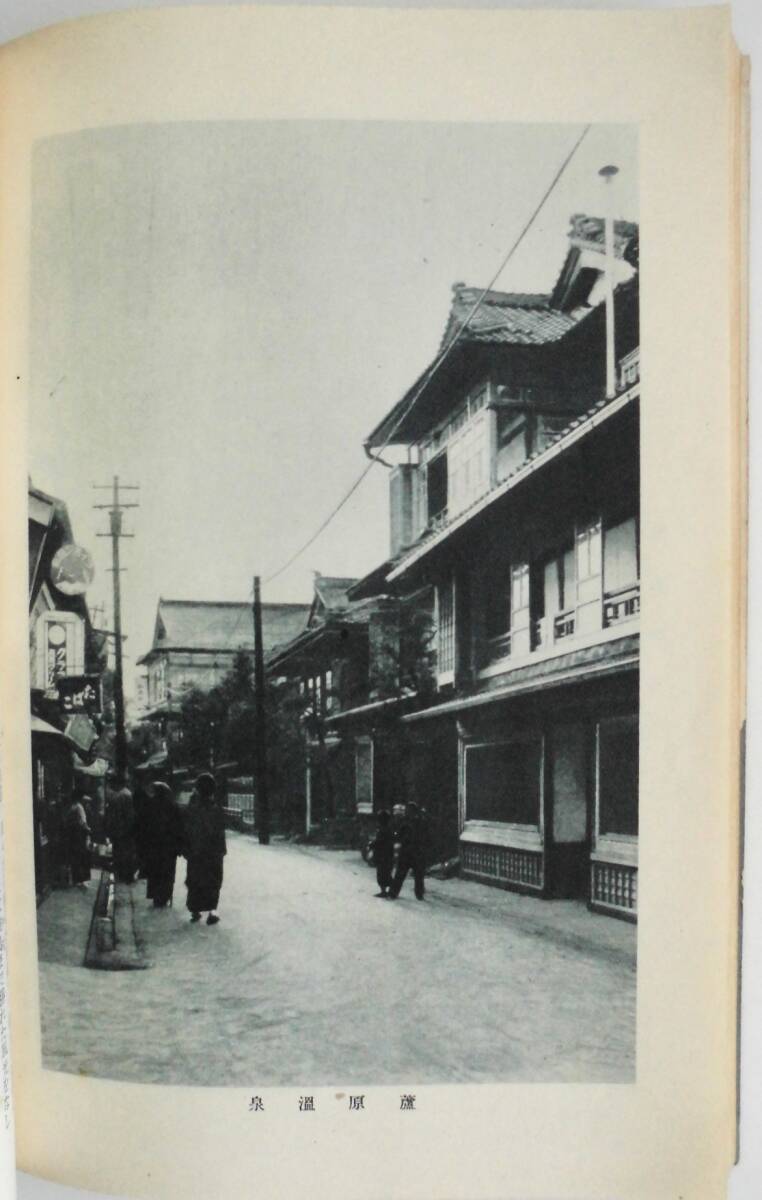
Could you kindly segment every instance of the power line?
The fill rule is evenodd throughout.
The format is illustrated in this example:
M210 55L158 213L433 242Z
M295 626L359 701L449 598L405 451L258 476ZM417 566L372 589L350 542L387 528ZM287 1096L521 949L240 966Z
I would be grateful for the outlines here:
M395 434L415 406L422 393L436 374L471 323L486 297L522 242L552 193L591 127L587 123L561 163L539 201L502 260L488 284L483 288L469 313L440 352L411 398L392 425L383 442L377 450L377 456L381 455L391 442ZM357 490L377 461L375 456L367 464L338 502L309 538L273 573L263 581L268 584L281 575L313 544Z

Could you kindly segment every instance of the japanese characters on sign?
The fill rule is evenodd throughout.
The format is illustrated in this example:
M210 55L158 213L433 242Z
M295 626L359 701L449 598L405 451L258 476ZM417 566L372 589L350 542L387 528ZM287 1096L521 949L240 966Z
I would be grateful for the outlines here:
M102 710L101 688L101 681L98 675L59 676L55 681L63 711L67 713L96 713Z

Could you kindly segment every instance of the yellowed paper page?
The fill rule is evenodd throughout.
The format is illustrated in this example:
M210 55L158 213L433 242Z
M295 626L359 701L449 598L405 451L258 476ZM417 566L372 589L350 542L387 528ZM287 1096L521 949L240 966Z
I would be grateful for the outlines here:
M725 9L645 13L442 11L199 7L76 21L4 47L0 56L0 325L3 330L1 560L14 565L0 579L0 692L17 1150L20 1169L81 1187L141 1196L212 1195L411 1197L721 1197L734 1154L742 539L738 346L738 62ZM38 966L29 710L30 670L26 513L34 432L29 424L30 384L41 354L78 336L52 301L49 343L33 323L42 298L31 286L30 258L47 198L39 179L61 183L54 157L68 136L91 138L71 169L71 186L94 187L89 164L122 126L129 137L199 135L214 122L268 125L277 148L278 122L362 125L441 130L485 127L484 138L532 125L559 133L546 182L586 125L604 140L616 129L637 175L642 276L640 311L643 399L640 429L640 747L637 923L602 935L617 962L637 965L632 1054L620 1071L562 1082L551 1066L528 1077L447 1080L448 1042L429 1030L431 1073L360 1081L351 1073L317 1081L284 1061L282 1080L240 1077L235 1042L228 1045L232 1086L207 1076L202 1043L189 1077L150 1087L133 1061L77 1078L76 1067L45 1068ZM213 440L185 446L182 398L177 397L177 439L166 455L188 500ZM348 217L347 238L365 289L384 268L384 245L358 242ZM273 573L300 541L274 514L264 540ZM221 983L203 1023L227 1026L234 969ZM248 396L234 442L262 424L269 397ZM55 431L60 454L75 463L84 434L76 418ZM90 1028L78 1000L70 1004L73 1062ZM90 230L73 218L71 261L87 265ZM92 1005L109 1012L111 978L93 971ZM445 976L447 996L458 997L468 973L468 943L462 941L462 969ZM110 242L100 268L126 277L131 265ZM118 401L150 426L149 393ZM306 535L323 515L305 478ZM108 385L109 333L98 350L98 385ZM509 923L525 912L520 897L499 894ZM217 513L218 523L256 523L257 513ZM173 330L185 303L180 288L164 318ZM631 868L632 837L625 831L616 865ZM314 435L330 477L330 444L318 423ZM538 1011L529 1011L515 1038L530 1042ZM342 976L337 972L335 1035L341 1041ZM71 971L60 971L62 995L80 996ZM332 266L315 255L330 306ZM340 332L319 353L348 354ZM387 363L394 357L379 317L378 341ZM521 852L536 850L534 833L518 830ZM461 770L479 739L466 728ZM414 379L412 371L388 397L389 409ZM550 1014L567 999L562 987L546 1000ZM151 329L137 317L134 354ZM103 429L118 455L119 431L106 420ZM54 421L56 377L43 398ZM349 1111L348 1096L362 1092L364 1109ZM399 304L416 307L401 278ZM65 411L93 416L75 397ZM257 566L241 560L244 587ZM172 537L171 504L160 517ZM385 413L361 421L364 435ZM240 843L230 839L226 870ZM238 256L224 246L228 271ZM397 203L407 184L395 178Z

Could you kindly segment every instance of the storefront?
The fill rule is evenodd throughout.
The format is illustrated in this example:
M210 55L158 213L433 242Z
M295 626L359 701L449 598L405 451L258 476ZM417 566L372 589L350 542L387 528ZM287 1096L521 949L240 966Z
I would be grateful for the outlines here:
M62 882L65 865L61 835L65 808L72 793L74 784L73 751L64 734L52 725L38 717L31 716L31 733L35 880L37 900L41 902L55 885Z
M638 762L638 674L635 668L620 673L572 681L493 700L486 696L462 703L450 718L457 728L459 843L462 875L485 883L547 898L583 899L594 909L634 920L637 906ZM421 731L430 723L426 713L407 718Z

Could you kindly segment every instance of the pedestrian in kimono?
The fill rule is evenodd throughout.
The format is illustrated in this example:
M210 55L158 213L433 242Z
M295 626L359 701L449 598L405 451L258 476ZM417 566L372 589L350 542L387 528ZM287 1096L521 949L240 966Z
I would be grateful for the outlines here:
M89 803L87 797L79 798L73 794L65 812L63 824L66 851L66 861L70 871L72 883L83 890L88 888L91 875L91 860L90 856L91 832L84 804Z
M118 881L128 883L134 882L137 866L137 850L135 836L135 815L132 794L121 779L112 774L111 781L120 785L110 792L105 814L105 830L112 844L114 872Z
M220 919L216 911L223 879L223 861L226 851L224 815L215 798L215 782L212 774L204 773L198 777L187 811L184 842L184 851L187 862L187 905L193 923L200 921L203 912L207 912L207 925L216 925Z
M175 879L177 857L182 851L182 825L180 811L168 785L162 782L154 782L146 793L143 811L143 860L147 881L146 895L156 908L163 908L172 902Z
M428 820L426 811L411 801L406 805L405 818L399 830L400 851L396 869L388 898L395 899L399 896L400 890L409 871L413 872L415 897L421 902L424 898L424 880L428 842Z

